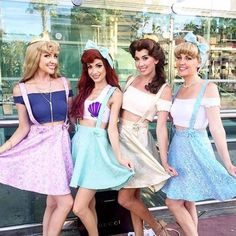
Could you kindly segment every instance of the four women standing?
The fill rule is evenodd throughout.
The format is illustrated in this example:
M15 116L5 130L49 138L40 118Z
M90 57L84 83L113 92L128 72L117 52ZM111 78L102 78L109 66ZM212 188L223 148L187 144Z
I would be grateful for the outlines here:
M72 152L74 159L74 171L72 176L72 163L70 153L70 143L67 128L67 113L70 108L72 94L67 80L59 76L57 72L58 65L57 58L59 47L56 43L44 39L31 42L27 48L23 79L14 89L13 93L19 117L19 127L9 140L0 147L0 182L22 189L47 194L47 203L43 223L43 232L45 236L58 235L73 202L70 194L69 181L72 187L79 187L75 200L73 209L74 213L80 217L90 236L98 236L97 220L94 195L97 190L119 189L119 203L130 210L136 236L143 236L143 221L149 224L156 235L169 235L163 222L156 221L140 198L140 188L149 187L156 191L160 190L167 180L163 190L167 195L166 203L187 236L197 236L197 213L194 201L212 198L222 200L236 196L236 167L232 165L227 148L225 133L220 117L220 100L216 85L202 80L198 77L198 70L206 58L208 46L202 38L189 33L185 38L186 41L175 49L176 64L179 75L184 79L184 84L179 90L171 107L172 90L166 83L164 69L165 60L164 53L159 44L150 39L142 39L132 42L129 48L139 72L138 76L129 78L125 87L123 102L117 76L114 70L112 60L106 48L99 47L89 40L81 59L83 67L78 87L78 94L73 103L71 111L72 119L78 121L72 143ZM218 151L224 163L225 168L216 160L205 129L209 122L210 130ZM168 134L166 125L170 110L175 128L175 133L168 153ZM148 128L149 122L153 120L157 116L156 134L159 154ZM119 132L117 126L120 109Z

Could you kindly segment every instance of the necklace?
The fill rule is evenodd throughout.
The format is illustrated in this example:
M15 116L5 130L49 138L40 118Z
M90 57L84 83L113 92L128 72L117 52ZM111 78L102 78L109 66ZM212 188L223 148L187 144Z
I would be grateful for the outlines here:
M41 88L37 86L37 83L35 83L35 86L40 93L50 93L48 92L44 92L49 90L50 92L51 88L51 78L49 81L49 87L45 88Z
M45 100L46 101L49 103L50 111L50 115L51 121L52 123L54 119L53 118L53 111L52 100L51 85L51 79L50 81L49 88L49 92L44 93L46 92L44 92L39 88L36 86L37 89L41 95ZM48 93L49 95L49 100L46 96L46 93Z
M196 84L200 81L199 77L198 79L192 81L190 84L186 85L185 82L182 86L185 88L188 88Z

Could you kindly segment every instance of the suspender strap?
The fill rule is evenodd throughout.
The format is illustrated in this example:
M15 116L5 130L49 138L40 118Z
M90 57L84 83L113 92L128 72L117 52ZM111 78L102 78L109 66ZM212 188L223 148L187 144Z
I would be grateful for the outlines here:
M199 108L200 108L201 102L203 98L206 88L209 82L210 81L205 81L205 82L202 86L197 98L195 103L194 106L192 114L189 125L190 130L191 129L193 129L195 124Z
M152 112L153 112L153 110L155 106L155 105L159 99L163 91L167 84L166 82L165 84L163 84L161 88L160 88L153 101L149 108L139 120L137 123L141 123L144 122L144 121L148 115Z
M179 92L182 86L183 85L179 85L177 88L177 89L172 99L172 103L173 103Z
M128 79L127 83L126 83L123 91L124 93L131 84L132 84L135 79L135 77L133 76L129 76Z
M19 83L19 85L23 99L24 102L28 113L30 119L32 123L37 125L39 124L34 117L32 111L29 101L25 85L24 83Z
M96 128L100 127L101 125L104 112L107 105L107 103L109 99L113 93L115 91L116 87L111 87L108 91L102 102L101 108L100 108L96 124Z

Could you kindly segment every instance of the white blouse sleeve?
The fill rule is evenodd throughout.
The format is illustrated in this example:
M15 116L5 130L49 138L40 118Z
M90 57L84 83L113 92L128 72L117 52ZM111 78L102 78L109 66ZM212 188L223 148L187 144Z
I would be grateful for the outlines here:
M217 106L221 107L219 106L221 106L220 102L220 98L204 98L202 104L204 106L207 108Z
M158 99L157 103L156 104L156 109L158 112L161 111L165 111L169 112L172 104L172 102L167 100L162 99Z

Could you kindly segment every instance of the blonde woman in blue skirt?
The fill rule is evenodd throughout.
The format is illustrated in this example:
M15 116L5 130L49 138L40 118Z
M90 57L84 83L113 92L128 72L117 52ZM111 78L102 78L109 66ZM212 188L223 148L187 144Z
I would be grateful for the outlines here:
M83 65L81 78L78 84L78 94L72 105L72 116L80 121L76 126L77 130L72 141L72 154L75 164L70 186L75 188L79 187L74 203L73 212L80 218L88 232L88 236L98 236L97 217L95 209L95 194L97 190L107 190L111 189L116 190L120 189L125 184L126 184L133 175L132 164L129 160L124 160L121 155L119 144L119 139L117 123L118 121L118 116L122 101L122 93L119 88L118 82L118 78L113 68L113 63L107 49L103 47L99 47L91 41L88 41L81 59Z
M171 109L171 113L175 127L175 132L170 146L168 158L169 164L175 168L178 175L168 180L167 183L162 190L167 194L166 203L182 228L186 236L198 236L198 218L195 203L193 202L208 199L226 200L236 196L236 167L232 164L227 147L225 131L220 116L220 99L217 87L214 83L200 79L198 75L199 67L203 66L207 58L208 45L204 39L189 32L185 37L185 41L177 46L175 50L176 66L178 73L185 81L178 91ZM207 134L206 128L209 122L210 131L216 145L217 150L225 166L223 166L216 160L213 149Z

